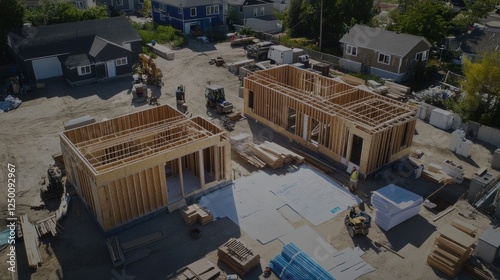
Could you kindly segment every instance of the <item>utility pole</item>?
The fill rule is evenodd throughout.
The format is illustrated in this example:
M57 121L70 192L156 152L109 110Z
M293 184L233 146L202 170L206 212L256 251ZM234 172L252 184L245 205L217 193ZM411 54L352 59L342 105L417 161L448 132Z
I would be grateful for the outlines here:
M320 35L319 42L319 50L321 53L322 49L322 31L323 23L322 25L323 21L323 0L321 0L320 9L320 33L319 37Z

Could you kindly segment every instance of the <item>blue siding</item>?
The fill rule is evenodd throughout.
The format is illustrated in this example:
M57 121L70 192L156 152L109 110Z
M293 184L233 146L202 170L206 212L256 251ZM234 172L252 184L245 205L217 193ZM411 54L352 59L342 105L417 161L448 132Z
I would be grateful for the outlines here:
M174 6L166 4L164 4L164 10L159 10L160 2L152 0L152 14L153 20L156 24L165 25L170 25L176 29L180 30L184 33L184 24L192 22L200 22L200 29L203 30L210 27L223 24L223 5L218 3L219 9L219 13L212 15L207 15L206 10L207 5L192 7L182 7L182 13L179 13L179 7ZM192 17L191 14L191 8L196 8L196 16ZM207 6L213 6L212 4Z

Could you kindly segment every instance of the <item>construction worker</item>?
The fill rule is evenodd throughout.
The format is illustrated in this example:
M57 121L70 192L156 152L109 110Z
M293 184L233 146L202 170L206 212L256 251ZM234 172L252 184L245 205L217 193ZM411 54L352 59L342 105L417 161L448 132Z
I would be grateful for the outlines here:
M352 193L353 192L357 189L358 177L358 173L356 167L354 167L351 173L350 180L349 189Z

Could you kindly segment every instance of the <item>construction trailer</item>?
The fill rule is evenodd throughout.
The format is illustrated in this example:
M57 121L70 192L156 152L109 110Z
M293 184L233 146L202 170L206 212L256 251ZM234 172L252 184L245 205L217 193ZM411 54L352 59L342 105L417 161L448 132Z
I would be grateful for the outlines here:
M383 166L408 154L412 143L416 121L416 111L414 107L312 72L288 65L276 67L251 73L244 80L244 114L264 124L279 133L315 152L320 153L335 161L344 164L349 171L354 166L358 166L361 174L366 176Z
M230 173L231 152L229 132L200 117L189 118L170 106L164 105L65 131L60 134L60 142L69 181L94 217L105 234L116 228L154 212L164 209L170 205L177 205L185 199L229 183Z

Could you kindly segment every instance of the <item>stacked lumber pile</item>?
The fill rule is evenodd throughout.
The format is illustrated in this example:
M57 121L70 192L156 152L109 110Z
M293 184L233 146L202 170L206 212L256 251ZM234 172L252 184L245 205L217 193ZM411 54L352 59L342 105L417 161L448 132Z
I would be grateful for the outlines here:
M29 222L27 214L20 216L22 234L28 262L29 268L35 269L42 264L42 261L39 250L39 241L37 232L35 227Z
M256 156L261 160L266 163L266 165L272 168L272 169L276 169L282 167L284 164L284 158L283 158L279 155L268 149L265 149L259 145L252 145L251 148L252 153Z
M50 232L52 236L56 236L57 232L57 225L56 216L54 213L54 215L39 221L36 223L35 228L38 235L40 237Z
M344 74L341 78L345 83L355 86L359 85L363 85L365 84L365 80L362 79L348 74Z
M219 259L229 266L232 269L241 277L245 275L255 267L260 264L260 255L255 253L251 250L243 243L239 239L232 238L224 244L218 248L218 255Z
M199 223L203 225L205 225L213 221L213 214L205 207L201 207L197 204L192 204L192 205L185 207L181 212L181 214L183 218L187 225L192 225L198 222Z
M473 247L476 240L474 238L476 230L473 226L459 220L455 219L452 223L438 229L440 235L436 238L433 249L431 251L427 259L427 264L441 271L450 277L455 277L461 270L473 251Z
M153 233L146 235L140 237L129 241L123 242L120 247L122 248L124 252L128 252L136 249L149 244L160 240L166 237L166 234L162 231L158 231Z
M411 94L411 88L395 83L396 82L385 81L384 86L388 87L387 88L387 92L386 96L397 100L404 100L407 96L407 95Z
M266 163L261 160L250 152L246 150L242 150L237 152L240 156L242 158L248 163L260 169L266 166Z
M443 172L442 167L441 165L435 163L431 163L426 166L422 173L422 177L426 178L428 180L437 184L451 184L455 182L455 180L447 174Z
M227 114L226 117L228 119L231 121L237 121L241 119L242 118L243 118L242 114L240 112L234 111L234 112Z
M110 254L113 266L116 267L122 266L125 262L125 257L117 237L116 236L112 236L106 240L107 247Z
M185 270L180 273L173 279L178 280L211 280L218 279L221 272L215 265L205 258L197 261L193 263L188 265Z

